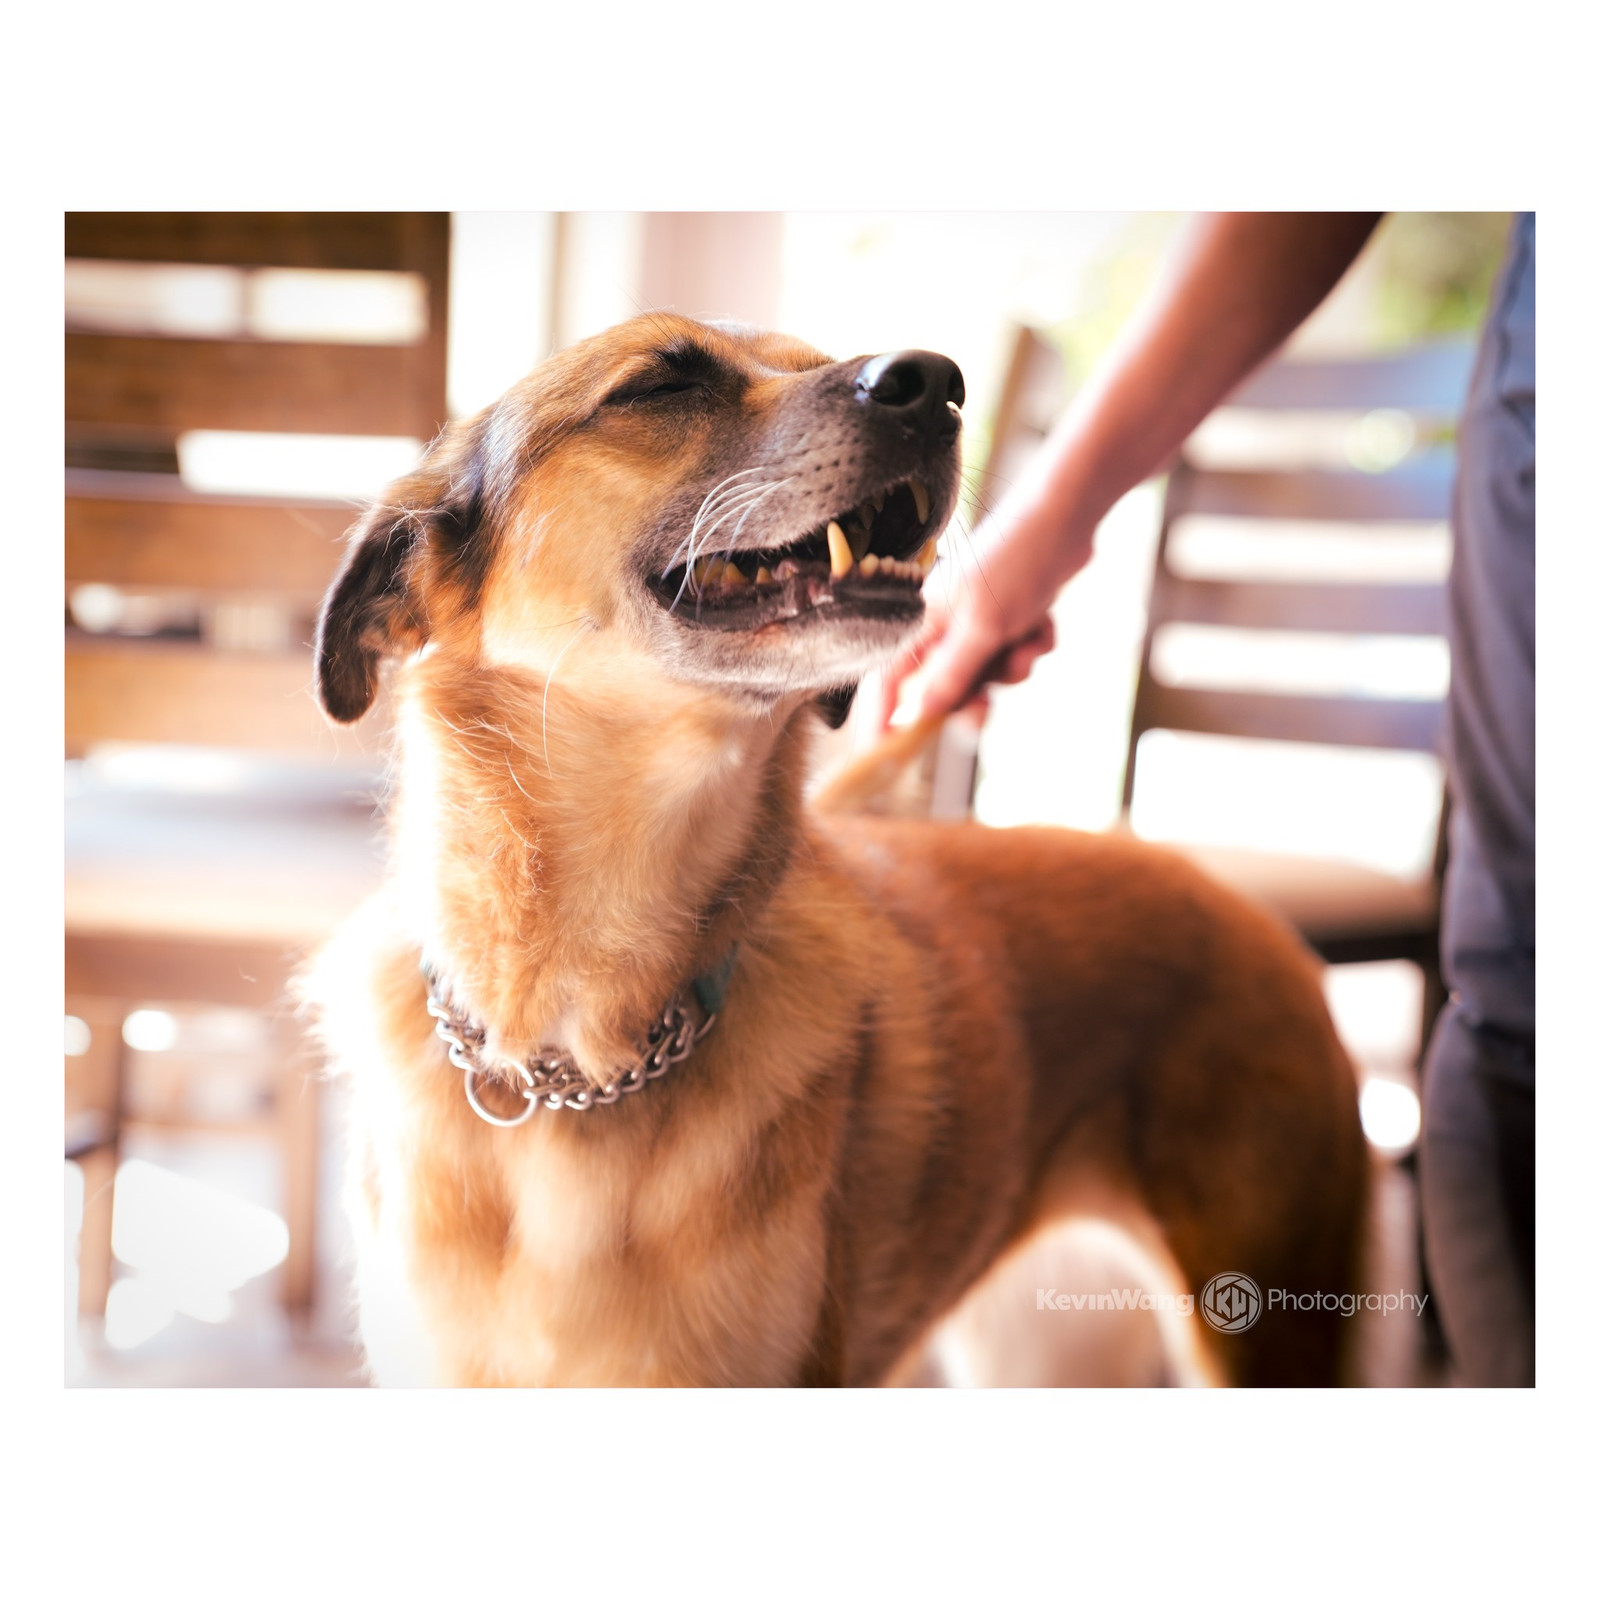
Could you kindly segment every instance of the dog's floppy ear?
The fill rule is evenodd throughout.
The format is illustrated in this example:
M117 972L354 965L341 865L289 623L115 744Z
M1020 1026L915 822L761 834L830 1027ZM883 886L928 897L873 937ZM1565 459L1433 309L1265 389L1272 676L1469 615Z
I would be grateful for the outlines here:
M348 724L368 711L377 691L379 665L384 657L419 648L428 638L431 618L460 581L471 582L474 571L481 569L482 475L477 440L463 430L450 430L438 440L416 472L390 489L355 525L344 561L324 601L318 622L315 645L317 694L322 707L333 720Z
M817 697L815 703L819 713L828 727L835 730L841 727L848 717L858 688L858 684L849 684L842 687L826 691Z

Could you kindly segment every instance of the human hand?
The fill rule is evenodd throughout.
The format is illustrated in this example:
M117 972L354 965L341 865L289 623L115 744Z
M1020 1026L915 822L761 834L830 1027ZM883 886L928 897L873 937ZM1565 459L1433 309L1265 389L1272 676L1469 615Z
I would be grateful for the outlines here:
M1024 483L966 541L947 533L944 551L924 587L926 618L918 637L883 671L871 711L880 731L888 726L907 681L914 677L918 714L923 720L987 701L986 686L1022 682L1038 658L1054 646L1056 633L1048 611L1062 583L1084 566L1092 553L1092 530L1082 535L1062 515L1055 500L1038 485Z

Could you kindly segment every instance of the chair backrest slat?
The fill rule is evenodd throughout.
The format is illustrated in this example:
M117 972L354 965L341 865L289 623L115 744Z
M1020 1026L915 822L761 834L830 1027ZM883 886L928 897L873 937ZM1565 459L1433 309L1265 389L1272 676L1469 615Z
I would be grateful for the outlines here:
M1180 461L1169 479L1165 517L1168 523L1186 515L1337 522L1442 521L1448 517L1454 472L1453 453L1436 448L1383 474L1313 470L1242 471L1202 469Z
M1400 410L1423 415L1454 417L1465 400L1475 353L1472 344L1451 340L1419 345L1398 354L1355 360L1284 360L1272 362L1247 379L1227 400L1227 406L1261 410L1330 411Z
M313 700L309 652L221 652L190 641L137 641L91 638L69 640L65 654L66 743L69 753L79 753L102 741L165 743L320 753L330 759L373 757L382 749L381 716L349 729L334 729L322 715Z
M1348 634L1435 635L1444 632L1445 597L1442 583L1374 584L1243 581L1180 578L1169 574L1152 598L1150 627L1179 622L1234 628L1293 630Z
M1142 731L1161 729L1257 739L1430 752L1436 750L1442 726L1442 702L1429 700L1343 698L1177 687L1146 677L1138 690L1135 718Z
M201 429L431 438L443 421L439 403L416 382L428 365L426 353L412 346L189 339L74 333L66 335L66 412L73 424L150 428L172 433Z
M66 506L65 562L67 583L104 583L132 590L187 590L203 595L256 594L316 605L337 570L344 534L357 515L355 507L331 502L266 502L245 498L193 495L172 487L169 500L133 490L120 494L73 493L69 484Z

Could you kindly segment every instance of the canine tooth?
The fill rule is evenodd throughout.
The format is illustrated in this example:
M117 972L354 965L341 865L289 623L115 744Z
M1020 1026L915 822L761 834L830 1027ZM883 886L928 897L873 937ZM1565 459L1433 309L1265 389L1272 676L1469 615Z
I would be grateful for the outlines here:
M765 565L759 565L754 581L756 586L772 586L776 582L773 575Z
M837 521L830 521L827 526L827 540L829 548L832 578L837 579L847 574L854 564L854 557L850 545Z
M909 482L909 487L914 500L919 523L927 523L930 506L929 490L920 478L913 477Z
M878 572L880 565L880 558L874 554L870 553L860 563L861 574L868 577L872 576Z
M870 529L865 526L851 528L846 534L853 557L858 561L866 555L870 546Z
M915 564L919 573L925 574L931 570L937 559L938 553L938 539L929 539L916 557Z

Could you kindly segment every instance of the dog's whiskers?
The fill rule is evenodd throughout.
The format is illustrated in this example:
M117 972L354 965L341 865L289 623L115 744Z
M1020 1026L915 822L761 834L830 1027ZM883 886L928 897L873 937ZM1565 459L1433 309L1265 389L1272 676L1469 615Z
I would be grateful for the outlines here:
M691 579L696 559L696 537L702 545L730 516L743 512L733 538L738 539L751 512L771 494L792 482L790 477L758 485L742 485L728 496L736 503L719 508L715 519L701 528L700 523L706 503L686 539L667 563L666 570L670 571L677 563L680 555L684 555L684 575L669 610L675 611Z
M785 479L773 484L743 484L728 488L730 480L726 479L705 497L694 518L689 532L667 563L666 570L670 570L686 552L690 565L697 553L696 546L718 524L714 522L707 526L706 518L715 514L720 519L725 512L738 509L749 499L760 497L790 480ZM725 503L715 503L726 489Z

